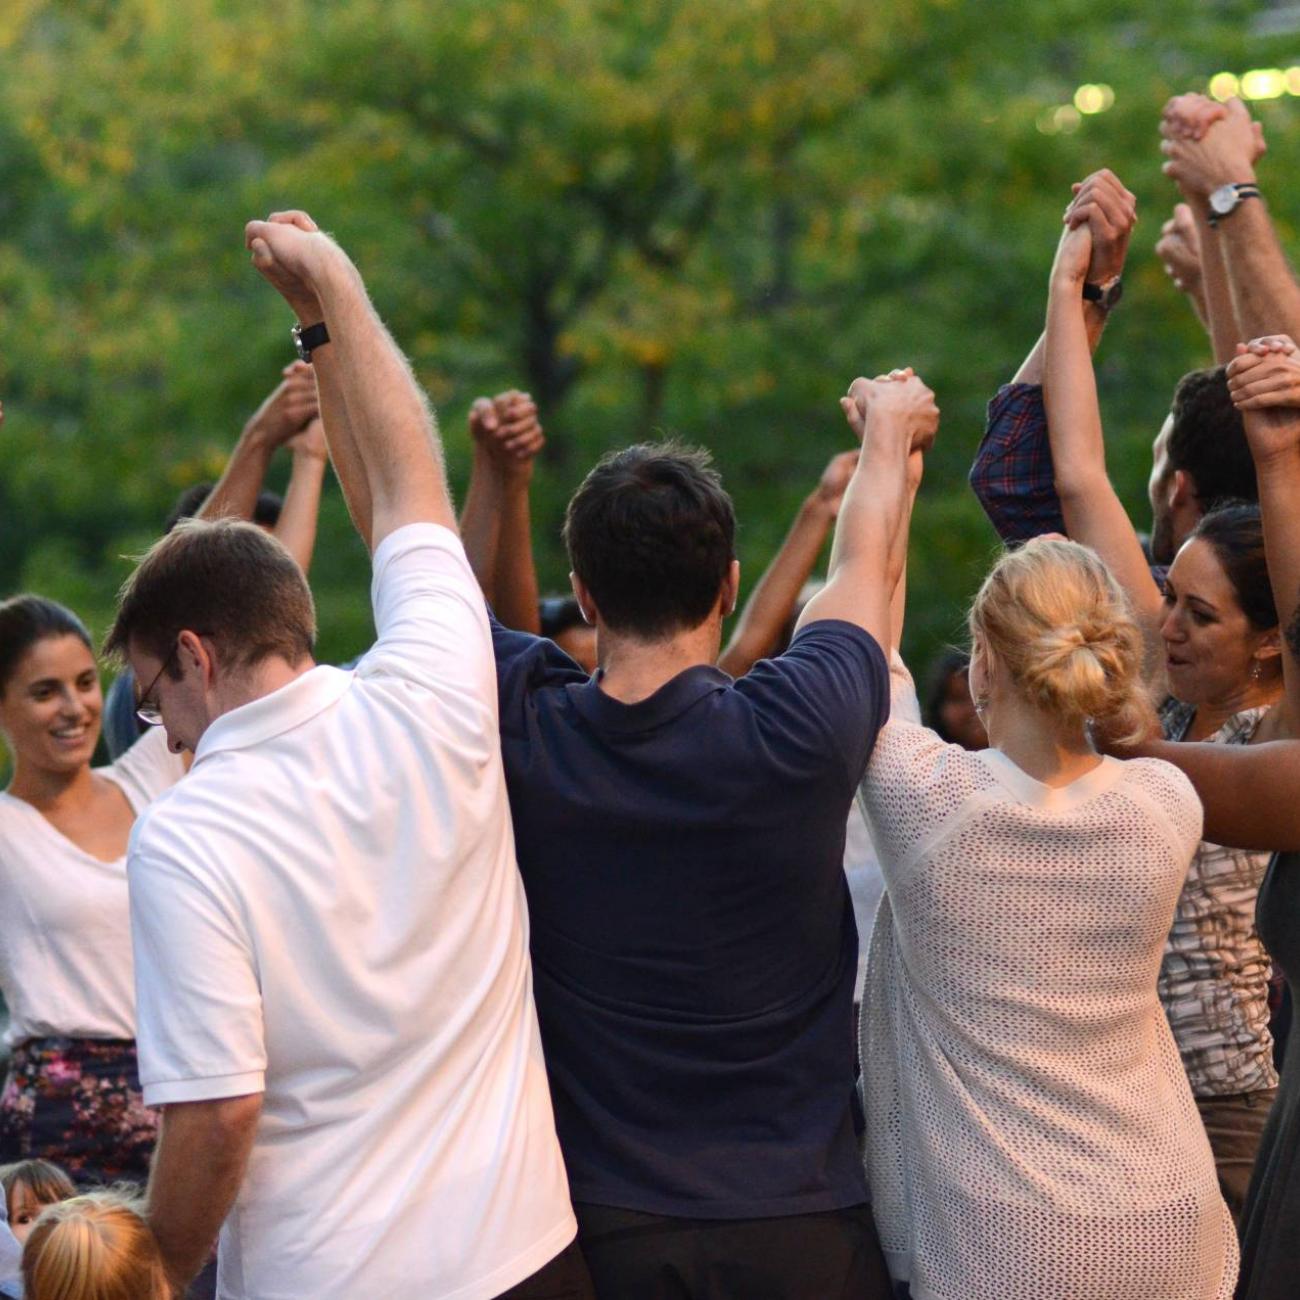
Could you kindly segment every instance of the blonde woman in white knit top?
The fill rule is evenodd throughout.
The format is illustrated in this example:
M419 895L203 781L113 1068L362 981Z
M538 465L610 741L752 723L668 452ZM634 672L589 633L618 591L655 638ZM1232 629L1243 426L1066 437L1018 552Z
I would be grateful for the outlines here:
M1163 761L1102 758L1089 743L1091 721L1118 737L1142 730L1150 711L1140 683L1141 639L1121 592L1094 552L1071 542L1040 539L1001 559L972 608L972 687L989 731L991 749L971 754L918 724L912 680L895 653L893 713L877 744L860 793L887 882L870 949L861 1031L867 1167L876 1219L892 1274L922 1300L1228 1300L1238 1271L1235 1232L1217 1185L1212 1156L1156 990L1163 950L1183 880L1201 836L1201 805L1185 776Z

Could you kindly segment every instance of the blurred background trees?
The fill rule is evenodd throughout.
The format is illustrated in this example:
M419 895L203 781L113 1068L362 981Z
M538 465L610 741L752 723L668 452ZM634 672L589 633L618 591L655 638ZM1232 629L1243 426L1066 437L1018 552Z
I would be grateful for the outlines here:
M1258 4L1150 5L1019 0L636 0L280 0L7 0L0 12L0 449L0 591L31 588L70 602L102 632L130 554L148 544L179 487L217 472L240 427L290 356L287 312L245 263L242 221L280 206L306 207L348 247L438 407L458 493L469 467L465 413L475 394L518 385L539 399L550 442L535 485L536 542L545 586L566 585L558 528L567 494L602 449L671 434L712 448L739 506L741 561L752 584L846 431L835 400L855 374L912 363L937 390L945 421L915 521L908 650L919 658L960 633L962 611L995 543L964 483L988 398L1012 373L1040 329L1046 277L1071 181L1109 164L1139 196L1143 217L1130 257L1127 292L1098 357L1114 474L1141 520L1150 443L1179 374L1208 360L1207 343L1150 252L1176 195L1161 175L1156 123L1163 100L1224 70L1289 64L1300 48ZM327 494L314 577L326 661L354 655L369 638L367 560L334 489ZM1285 90L1256 104L1271 142L1261 177L1286 236L1300 199L1286 184L1300 155L1300 107Z

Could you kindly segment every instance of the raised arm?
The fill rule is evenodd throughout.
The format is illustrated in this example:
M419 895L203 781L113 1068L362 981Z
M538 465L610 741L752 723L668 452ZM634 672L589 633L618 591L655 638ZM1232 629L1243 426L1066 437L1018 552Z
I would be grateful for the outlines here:
M1121 279L1132 233L1136 223L1136 199L1109 169L1101 169L1072 186L1073 198L1063 218L1068 229L1088 224L1094 236L1085 281L1099 287L1111 285ZM1044 375L1046 340L1045 333L1039 339L1013 378L1013 383L1042 384ZM1084 314L1090 351L1095 352L1108 319L1109 309L1090 300Z
M1236 343L1241 339L1218 238L1208 221L1206 209L1196 212L1188 202L1176 204L1172 217L1165 222L1154 250L1174 285L1188 297L1194 312L1209 336L1216 364L1226 364L1235 354Z
M1290 337L1274 335L1239 346L1239 352L1228 368L1229 389L1242 416L1256 469L1268 569L1283 639L1284 704L1282 733L1300 737L1300 625L1296 622L1300 605L1300 431L1300 354Z
M732 677L741 677L759 660L771 655L777 648L794 611L801 591L807 582L836 519L861 454L856 450L838 453L828 464L816 488L803 502L787 536L743 608L730 639L717 664Z
M285 444L292 455L291 474L279 520L274 530L275 535L297 561L304 573L309 572L315 545L323 483L328 461L328 449L321 420L316 418Z
M1153 652L1157 644L1162 602L1135 531L1107 475L1099 405L1084 316L1082 290L1090 253L1089 227L1081 224L1063 234L1053 269L1048 303L1046 365L1044 392L1056 490L1060 498L1069 537L1096 550L1128 592Z
M317 394L311 368L299 361L285 369L282 380L247 422L220 478L198 513L198 517L208 519L227 517L251 519L270 463L277 449L303 430L318 414Z
M255 266L282 294L304 326L324 321L330 339L313 354L322 416L335 470L364 541L373 551L388 534L408 523L426 521L455 529L456 521L446 482L441 445L432 411L406 360L372 307L359 273L345 253L302 212L288 212L248 223L245 240Z
M529 395L512 390L490 399L480 397L472 404L469 420L474 449L470 483L461 518L461 530L468 557L485 596L500 622L507 627L536 634L540 632L537 579L531 539L530 490L534 461L545 442L536 407Z
M1203 239L1214 241L1223 259L1239 339L1285 333L1300 338L1300 289L1282 250L1263 195L1239 198L1231 194L1232 187L1256 185L1255 165L1265 148L1262 130L1239 99L1220 106L1202 95L1183 95L1167 103L1161 127L1166 174L1174 179L1197 214ZM1213 225L1209 221L1216 204L1220 210Z
M905 523L908 499L908 464L911 451L929 449L938 430L939 414L932 392L907 368L876 380L856 379L841 404L847 415L852 405L859 407L864 427L863 445L837 521L826 586L807 604L799 620L800 628L820 619L840 619L864 628L884 647L891 646L890 607L906 555L896 536Z

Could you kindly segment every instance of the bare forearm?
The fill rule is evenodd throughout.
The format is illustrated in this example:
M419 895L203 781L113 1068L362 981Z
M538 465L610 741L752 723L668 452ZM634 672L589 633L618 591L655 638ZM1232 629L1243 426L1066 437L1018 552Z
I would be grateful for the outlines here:
M1238 326L1232 294L1216 229L1208 223L1208 206L1203 202L1193 202L1191 206L1195 214L1201 255L1202 287L1206 318L1205 323L1210 336L1216 365L1224 365L1233 358L1236 343L1254 335L1243 335Z
M326 461L318 456L306 454L294 454L291 474L279 520L274 531L276 536L299 564L305 574L309 571L314 551Z
M1192 782L1205 808L1204 838L1219 845L1265 851L1300 851L1300 804L1294 793L1300 786L1300 740L1285 740L1250 746L1158 741L1147 742L1125 756L1141 755L1162 759L1180 768Z
M1076 283L1054 282L1049 298L1044 399L1057 488L1069 537L1098 551L1129 594L1153 653L1161 601L1132 525L1108 478L1096 383Z
M806 499L780 549L754 589L742 612L728 644L719 660L719 667L734 677L743 676L758 660L771 654L777 646L782 630L789 622L800 593L810 576L833 522L831 514L813 495Z
M1293 446L1284 453L1256 465L1267 566L1280 626L1282 630L1282 663L1288 719L1300 719L1300 669L1287 631L1293 627L1300 601L1300 517L1296 504L1300 499L1300 447Z
M181 1291L203 1266L240 1187L252 1147L261 1106L260 1095L212 1102L187 1103L165 1107L150 1176L147 1194L149 1222L160 1248L170 1280Z
M1233 213L1218 224L1217 235L1232 299L1239 336L1235 342L1271 334L1285 333L1300 338L1300 290L1279 241L1264 200L1260 197L1244 200Z
M1040 335L1035 345L1013 378L1013 383L1040 384L1044 382L1046 358L1046 332ZM1084 318L1090 354L1095 353L1105 328L1108 315L1088 302L1084 304Z
M508 627L536 634L540 632L539 595L531 533L529 476L514 475L504 478L501 488L501 517L496 562L495 584L498 619Z
M455 529L456 523L446 483L441 446L432 412L407 362L372 307L357 273L349 264L334 265L317 288L331 335L330 382L337 382L347 419L351 454L347 464L335 462L341 481L345 473L369 494L370 530L366 539L372 546L402 524L425 519ZM323 411L328 432L329 412Z
M885 440L869 439L863 446L857 469L846 491L836 526L826 585L807 605L798 623L801 627L817 619L837 618L852 622L868 631L882 647L890 644L889 609L899 574L896 534L902 524L907 493L906 454L901 448L889 446Z
M250 423L244 430L233 451L222 475L198 512L198 518L211 520L221 518L251 519L275 448L256 425Z
M487 602L496 610L498 596L496 587L502 515L502 483L487 453L476 447L471 469L471 475L459 523L463 543L471 567Z

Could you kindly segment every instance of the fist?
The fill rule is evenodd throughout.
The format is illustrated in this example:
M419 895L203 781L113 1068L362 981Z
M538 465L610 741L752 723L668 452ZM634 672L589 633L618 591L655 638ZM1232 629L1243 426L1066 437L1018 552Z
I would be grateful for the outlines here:
M1235 405L1242 411L1279 406L1300 407L1300 355L1294 342L1286 334L1258 338L1247 344L1237 344L1237 354L1227 367L1228 386Z
M887 437L896 433L906 434L908 451L926 451L932 445L938 430L939 411L932 392L908 367L874 379L857 378L841 403L852 424L850 405L856 405L861 415L865 438Z
M831 459L821 477L815 492L816 501L828 512L831 519L837 518L845 493L858 465L860 454L856 449L837 454Z
M314 416L301 431L289 439L285 445L294 456L301 456L324 462L328 460L328 449L325 437L323 424L319 416Z
M1074 198L1064 214L1065 225L1072 230L1082 225L1087 225L1092 239L1091 260L1086 270L1086 279L1095 282L1106 282L1122 273L1132 232L1137 222L1136 198L1109 169L1101 169L1073 186Z
M1088 278L1094 255L1094 242L1091 228L1088 223L1081 223L1073 226L1067 225L1059 241L1052 272L1053 281L1078 291L1078 287Z
M1202 286L1202 274L1199 233L1190 206L1181 203L1176 206L1172 217L1164 223L1154 251L1176 287L1194 297L1199 297Z
M263 402L250 422L272 446L278 447L297 434L318 415L318 397L314 373L311 366L301 361L295 361L283 369L281 382Z
M272 286L276 288L301 318L320 319L318 286L322 275L331 263L347 257L304 211L273 212L266 221L250 221L245 228L245 243L254 266Z
M1266 149L1261 125L1252 120L1244 104L1238 98L1216 106L1201 96L1182 96L1167 105L1161 126L1162 152L1167 156L1162 171L1177 182L1185 195L1204 199L1223 184L1254 181L1254 163ZM1197 101L1188 106L1184 101Z
M535 403L527 393L509 390L491 399L480 397L472 404L469 415L469 429L475 444L483 449L500 469L517 473L531 473L531 463L546 444Z
M1242 411L1248 443L1257 462L1276 455L1293 455L1300 442L1300 355L1290 337L1279 335L1259 338L1247 344L1238 344L1235 357L1228 367L1229 390L1238 409Z

